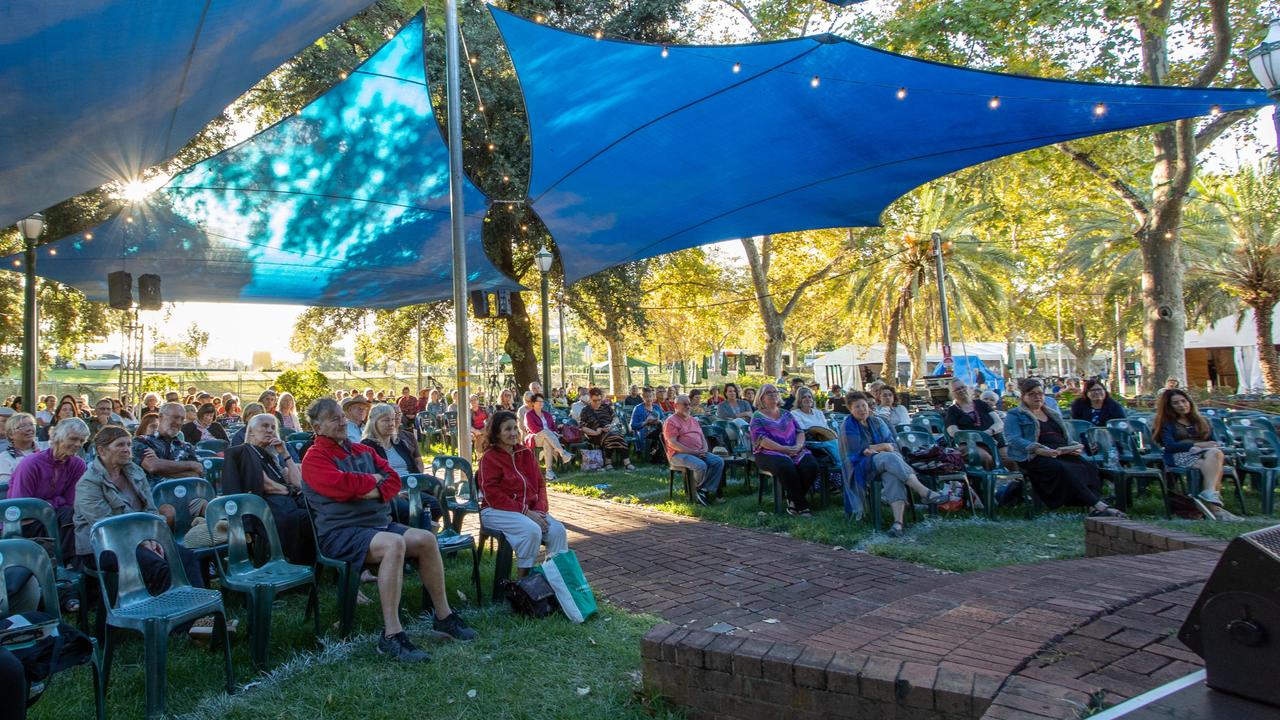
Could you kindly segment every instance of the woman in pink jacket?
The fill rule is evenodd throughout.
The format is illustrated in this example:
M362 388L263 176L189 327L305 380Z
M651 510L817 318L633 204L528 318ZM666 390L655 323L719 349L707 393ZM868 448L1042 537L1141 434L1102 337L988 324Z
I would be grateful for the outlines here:
M522 578L536 562L539 546L545 542L548 558L568 550L567 534L563 525L549 514L545 484L532 451L521 444L521 434L514 413L503 411L495 414L489 427L488 446L481 458L479 480L482 496L480 522L485 529L503 532L515 552L518 575Z
M555 480L556 476L552 468L556 458L560 458L563 463L571 462L572 455L563 448L556 423L549 412L545 410L544 395L535 392L531 397L529 409L523 416L524 445L529 448L541 447L546 479Z

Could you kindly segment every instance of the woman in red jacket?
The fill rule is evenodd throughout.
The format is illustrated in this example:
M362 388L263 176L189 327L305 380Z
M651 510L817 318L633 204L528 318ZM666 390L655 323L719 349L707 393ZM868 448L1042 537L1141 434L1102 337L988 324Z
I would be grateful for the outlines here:
M516 414L500 410L494 415L488 429L488 446L481 458L479 475L482 498L480 517L483 528L503 532L515 552L518 575L523 578L536 562L540 544L546 543L548 558L568 550L565 527L548 513L546 487L533 452L522 445Z

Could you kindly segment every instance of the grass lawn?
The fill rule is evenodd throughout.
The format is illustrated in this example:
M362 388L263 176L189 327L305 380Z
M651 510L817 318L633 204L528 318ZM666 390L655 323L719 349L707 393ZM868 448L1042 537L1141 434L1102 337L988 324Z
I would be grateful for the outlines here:
M411 666L397 664L374 652L374 640L381 625L376 603L358 607L357 635L344 643L333 638L321 648L314 643L311 622L302 622L306 595L290 595L279 602L273 620L270 674L251 674L247 627L238 606L231 611L241 619L241 631L232 641L236 682L244 689L230 697L223 694L222 654L185 638L171 640L168 667L168 711L175 716L204 720L231 720L351 718L576 718L607 720L674 718L680 715L640 693L640 637L660 620L654 616L632 615L602 603L602 614L576 626L559 614L537 621L513 615L505 605L475 608L472 602L456 602L457 591L469 593L470 560L463 555L449 561L448 585L456 603L481 636L472 643L420 643L433 655L430 664ZM107 711L112 718L141 718L145 712L141 636L121 633L112 672ZM92 678L85 667L59 674L28 716L40 720L93 717ZM331 578L321 585L322 619L327 626L337 620ZM405 624L411 638L424 638L430 622L416 617ZM422 592L416 586L406 591L405 609L417 609ZM492 555L481 565L486 591L492 578ZM366 584L363 592L376 599L376 585Z
M840 499L833 496L826 510L815 504L812 519L774 515L770 496L759 506L755 490L745 493L739 480L732 481L720 502L709 508L686 502L677 476L675 499L669 501L667 467L641 466L634 471L565 472L550 486L557 490L624 503L645 505L659 510L737 526L773 532L825 545L840 546L913 562L948 571L964 572L1006 565L1084 556L1083 513L1063 510L1045 513L1028 522L1022 510L1001 509L995 522L960 512L913 522L908 511L905 537L896 540L873 530L869 518L857 523L845 520ZM1239 524L1210 521L1163 520L1157 492L1151 488L1148 494L1136 498L1132 515L1137 519L1212 537L1227 538L1276 523L1259 517L1260 509L1256 495L1245 492L1251 518ZM885 523L890 517L887 506L884 510Z

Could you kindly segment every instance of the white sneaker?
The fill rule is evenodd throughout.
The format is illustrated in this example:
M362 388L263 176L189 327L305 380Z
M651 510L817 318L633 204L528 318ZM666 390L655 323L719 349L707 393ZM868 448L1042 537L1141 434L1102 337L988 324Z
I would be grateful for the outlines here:
M1197 497L1207 503L1221 507L1223 504L1220 492L1205 489L1198 493Z
M1206 520L1218 520L1217 516L1213 511L1215 508L1220 509L1219 507L1206 502L1196 495L1190 499Z

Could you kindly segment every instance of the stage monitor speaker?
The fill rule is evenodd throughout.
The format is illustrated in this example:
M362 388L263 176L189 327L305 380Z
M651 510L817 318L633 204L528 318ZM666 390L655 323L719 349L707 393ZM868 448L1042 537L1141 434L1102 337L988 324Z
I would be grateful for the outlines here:
M510 318L512 314L511 291L499 290L496 294L496 311L495 316L501 318Z
M489 319L492 315L488 293L482 290L475 290L470 292L470 300L473 316L477 319Z
M138 277L139 308L143 310L158 310L162 308L161 289L161 277L153 274L145 274Z
M114 309L123 310L132 309L132 277L130 273L122 271L108 273L107 278L108 282L109 306Z
M1178 634L1182 642L1205 660L1207 684L1213 688L1260 702L1280 706L1280 686L1274 672L1280 666L1280 525L1240 535L1227 546Z

